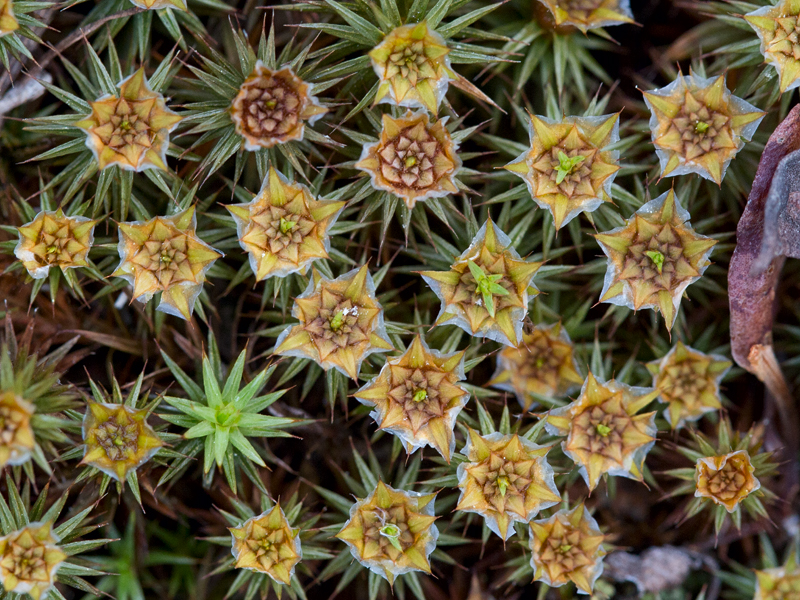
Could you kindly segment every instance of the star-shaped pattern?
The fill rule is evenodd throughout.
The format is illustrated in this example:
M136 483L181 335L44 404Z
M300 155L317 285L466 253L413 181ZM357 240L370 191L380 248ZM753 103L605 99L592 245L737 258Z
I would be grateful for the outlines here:
M392 347L385 330L383 310L375 295L375 286L366 264L332 280L322 277L316 270L307 288L295 301L291 314L301 322L286 329L277 339L274 354L312 359L325 369L335 368L352 379L357 379L361 364L366 357L373 353L390 351Z
M645 457L655 442L657 431L654 423L655 412L637 414L657 397L658 391L651 388L632 387L612 380L602 384L590 372L578 398L567 406L551 410L547 415L546 430L553 435L566 436L562 444L563 451L580 467L580 471L591 492L596 488L603 474L626 477L643 482L642 471Z
M769 4L749 13L744 15L744 19L753 27L761 41L760 49L766 63L771 64L778 72L780 79L779 85L781 93L797 88L800 84L800 0L781 0L775 4Z
M80 216L65 216L60 208L55 211L42 211L30 222L18 228L20 239L14 250L15 255L34 279L41 279L47 276L51 267L56 267L63 270L72 268L88 266L87 259L88 253L93 243L93 232L97 221Z
M691 74L687 76L679 73L675 81L663 88L643 92L645 101L651 111L650 126L653 143L660 161L662 177L674 176L694 173L720 184L731 161L751 138L766 113L731 93L726 86L724 75L706 78Z
M449 271L423 271L421 275L441 301L441 308L435 325L454 324L476 337L485 337L504 344L516 347L522 338L522 324L526 314L529 299L539 293L532 283L533 276L543 263L522 259L512 246L510 239L490 218L476 234L468 248L455 260Z
M605 202L611 202L611 185L619 168L619 151L605 149L619 140L619 114L597 117L564 117L558 121L530 114L530 148L503 168L523 178L535 203L552 214L557 231L582 212L592 212Z

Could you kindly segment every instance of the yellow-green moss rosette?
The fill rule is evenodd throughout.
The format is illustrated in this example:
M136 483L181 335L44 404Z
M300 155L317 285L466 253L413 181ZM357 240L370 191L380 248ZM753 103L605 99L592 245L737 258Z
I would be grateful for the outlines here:
M558 504L562 500L554 481L554 472L546 457L552 446L538 445L516 435L506 435L496 432L483 436L471 429L461 453L468 459L458 465L457 473L460 496L456 510L480 514L483 518L488 528L506 541L515 533L513 523L529 523L540 511Z
M619 113L597 117L583 117L567 116L557 121L543 116L530 115L530 148L504 167L524 180L534 202L541 208L551 212L557 231L582 212L591 213L605 202L611 202L611 186L619 168L619 151L606 149L619 140Z
M434 505L436 494L425 494L395 489L379 481L375 489L366 498L358 500L350 509L350 518L336 537L348 544L352 555L357 561L374 573L384 578L392 585L398 576L415 571L431 574L429 557L435 548L439 533L435 524Z
M779 86L781 93L797 88L800 84L800 0L781 0L774 4L765 6L746 14L744 18L756 32L761 41L760 50L764 57L766 63L772 65L778 73L780 79Z
M668 330L671 330L677 316L681 300L687 287L699 279L711 263L708 258L717 240L696 233L691 226L689 212L683 208L675 192L671 190L644 205L626 221L626 225L594 235L608 259L608 265L599 302L628 307L633 310L652 309L662 314Z
M529 299L539 293L532 282L534 274L544 263L523 259L512 246L511 239L489 218L474 237L469 247L454 261L449 271L426 271L419 273L441 301L441 308L434 326L448 324L458 326L476 337L484 337L509 346L518 346L522 337L522 326L527 313Z
M315 270L306 290L295 299L292 315L301 322L285 329L276 340L274 354L312 359L325 370L334 368L352 379L357 380L361 365L365 358L373 353L389 351L393 349L386 332L383 309L376 297L375 285L366 265L348 272L333 280L324 277Z
M551 587L560 587L572 581L576 586L579 594L591 595L595 583L603 571L603 559L606 553L603 547L604 536L595 520L582 503L571 510L560 510L548 519L537 520L530 523L531 533L529 542L532 552L531 565L534 570L534 581L539 581Z
M42 279L48 276L51 267L56 267L62 270L88 266L87 257L94 240L93 232L97 221L80 216L66 216L60 208L55 211L42 210L32 221L18 228L20 239L14 250L15 255L20 261L33 279Z
M560 323L548 326L538 325L529 332L523 334L519 348L505 347L497 354L497 368L488 385L514 394L525 411L530 410L537 402L537 398L553 399L565 395L582 384L584 379L578 371L574 351L574 347L565 329Z
M589 373L578 398L569 405L551 410L546 416L546 429L551 435L566 436L562 444L563 451L578 467L590 491L595 489L603 475L619 476L643 481L643 467L645 458L656 441L655 412L639 413L643 408L655 400L658 392L651 388L635 387L612 380L603 383Z
M678 429L701 418L705 414L721 409L720 382L732 365L731 361L720 355L703 353L688 346L679 341L663 358L649 362L646 366L653 376L653 387L659 390L659 400L667 405L665 412L672 429Z
M455 448L454 429L458 415L469 399L471 393L457 383L465 379L464 364L464 351L446 354L430 349L421 336L416 336L402 356L388 359L378 375L354 394L361 403L375 408L370 414L380 428L398 437L409 454L430 445L449 463Z
M106 95L90 103L93 113L74 125L86 131L86 145L96 158L100 170L116 165L120 168L140 172L149 169L167 170L166 153L169 146L170 135L182 118L166 106L166 100L163 95L150 89L143 67L118 84L119 95Z
M271 166L260 192L250 202L225 206L235 220L240 247L248 254L249 263L258 282L273 277L285 277L293 273L304 273L314 261L328 257L330 246L329 230L335 223L345 205L346 201L329 201L314 197L309 188L296 182L291 182Z
M378 45L370 51L369 56L374 70L379 79L379 85L375 98L374 104L388 103L396 106L412 108L424 108L435 116L451 81L458 78L450 67L449 50L443 37L423 22L403 25L388 33Z
M752 137L766 113L744 100L733 95L726 86L724 76L705 78L692 73L688 77L680 73L672 83L662 88L643 92L645 102L651 111L650 126L653 143L660 162L661 178L695 173L720 185L731 161Z
M195 207L191 207L173 216L165 217L159 216L144 222L137 221L120 223L118 251L120 258L120 263L112 275L125 279L133 288L133 299L146 304L157 292L161 292L161 298L157 310L189 320L205 280L208 269L222 254L201 240L196 233Z
M299 534L300 530L291 527L279 503L270 509L249 519L236 528L230 528L232 543L231 551L237 568L265 574L279 584L286 585L290 584L296 566L302 558L302 549Z

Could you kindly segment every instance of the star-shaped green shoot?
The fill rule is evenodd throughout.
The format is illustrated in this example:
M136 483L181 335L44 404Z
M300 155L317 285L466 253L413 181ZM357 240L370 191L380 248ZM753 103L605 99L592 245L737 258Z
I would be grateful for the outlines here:
M495 317L495 310L494 295L507 296L510 292L497 282L505 276L501 273L489 275L473 261L469 259L468 266L476 284L476 292L480 294L482 298L489 315L493 318Z
M204 473L210 480L211 470L214 464L223 469L229 484L235 491L236 487L233 466L246 461L265 468L265 461L248 438L291 437L285 430L301 422L296 419L270 416L261 414L284 394L285 390L261 395L262 391L275 367L266 368L260 372L245 386L241 387L246 359L246 350L240 354L226 378L222 376L218 355L214 360L205 355L202 364L202 387L191 380L186 374L169 356L162 352L163 358L189 398L165 396L164 401L182 414L160 414L162 419L185 428L184 438L188 440L202 439L204 451ZM245 465L252 471L252 465Z
M586 157L577 155L569 158L563 151L558 151L558 158L559 164L556 169L557 173L556 184L561 184L568 175L570 175L577 166L586 159Z
M796 553L792 552L783 566L770 568L756 571L756 591L753 600L796 600L800 595L800 568L798 567Z

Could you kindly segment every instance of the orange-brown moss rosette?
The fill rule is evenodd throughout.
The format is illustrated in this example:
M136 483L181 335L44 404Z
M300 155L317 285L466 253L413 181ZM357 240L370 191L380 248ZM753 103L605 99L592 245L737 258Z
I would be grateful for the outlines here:
M267 68L261 61L257 61L254 70L241 86L231 106L230 111L236 133L243 137L245 150L253 151L303 139L306 124L312 125L329 110L320 104L313 92L313 85L305 82L296 75L291 68L285 67L276 71Z

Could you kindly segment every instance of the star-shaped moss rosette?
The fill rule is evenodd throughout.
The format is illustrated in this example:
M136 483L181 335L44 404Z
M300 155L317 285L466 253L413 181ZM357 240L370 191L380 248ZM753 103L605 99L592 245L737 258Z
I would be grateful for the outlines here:
M752 137L765 113L749 103L735 96L727 89L724 76L705 78L692 74L685 76L679 73L675 81L663 88L643 92L645 102L651 111L650 126L653 143L660 161L662 177L674 176L695 173L718 184L722 181L729 163Z
M678 445L677 450L693 463L691 467L670 470L666 473L685 482L671 492L670 496L689 495L694 496L686 509L686 518L692 517L707 509L713 513L715 530L718 534L728 520L732 520L737 529L741 528L742 508L754 518L769 518L762 499L771 500L776 497L765 485L766 481L777 473L777 465L772 452L762 452L763 426L756 427L745 433L732 430L729 420L723 417L718 424L715 441L696 431L690 431L692 439L687 445Z
M185 11L187 11L187 6L184 0L130 0L132 4L140 8L147 10L174 9Z
M619 114L597 117L564 117L559 121L540 116L530 115L530 141L531 147L504 168L521 177L524 181L535 203L553 215L556 229L560 229L582 212L592 212L605 202L611 202L611 186L618 170L619 151L605 149L619 140Z
M372 186L377 190L385 191L403 199L408 208L412 209L418 201L442 197L459 191L454 178L462 163L456 152L458 145L451 137L445 126L447 118L431 122L426 112L409 112L397 119L385 113L382 118L383 127L378 142L364 145L360 159L355 166L370 176Z
M285 67L278 70L269 69L259 59L249 77L243 82L231 105L230 112L236 131L244 140L244 149L253 151L303 139L306 121L312 125L329 110L320 104L313 91L313 85L305 82L297 76L291 68Z
M33 429L31 425L31 418L35 411L35 407L23 398L12 391L2 391L0 395L0 468L10 465L19 465L28 461L36 445Z
M379 79L379 87L375 97L374 104L386 103L408 108L423 108L436 116L440 104L446 93L450 81L458 77L451 69L449 55L450 51L443 36L431 29L425 21L399 26L384 37L383 41L369 52L372 65Z
M470 245L454 262L449 271L423 271L421 275L441 301L441 308L435 325L449 324L456 325L476 337L485 337L504 344L516 347L522 338L522 324L527 312L528 300L539 293L532 283L533 276L543 263L523 259L511 245L511 239L489 218L473 239Z
M165 217L159 216L144 222L127 222L119 224L119 248L120 264L112 275L126 279L133 287L133 299L146 304L158 291L162 294L157 310L189 320L205 280L207 271L216 259L223 255L201 240L196 233L196 221L194 205L173 216Z
M623 226L594 236L609 260L600 301L630 308L636 311L649 308L661 313L670 332L676 318L681 299L687 287L699 279L710 264L708 258L716 240L697 234L691 227L689 213L682 206L674 191L670 190L657 198L644 204Z
M295 567L302 558L302 553L299 530L291 527L279 503L270 509L247 520L238 527L230 528L232 543L231 551L235 561L235 568L248 570L268 575L271 579L280 584L289 584L294 573Z
M552 14L556 26L573 26L585 34L588 30L617 25L635 23L630 7L630 0L538 0L549 9Z
M376 409L369 414L381 429L389 432L401 439L409 455L424 446L432 446L449 464L455 448L454 428L457 416L469 399L470 393L457 382L464 380L464 351L446 354L430 349L421 336L416 336L402 357L388 359L378 375L356 392L355 397L361 402Z
M48 596L49 591L54 588L56 574L68 556L58 545L59 537L53 533L51 522L33 522L18 530L0 537L0 579L6 592L11 592L22 595L27 594L34 600Z
M74 124L86 132L86 145L94 154L100 170L115 165L123 169L139 172L153 168L167 171L166 152L169 145L170 133L182 118L167 107L164 96L149 87L144 70L141 68L118 84L119 95L108 94L91 103L92 114Z
M576 586L579 594L591 594L595 583L603 571L603 557L607 554L602 545L605 538L596 522L582 503L571 510L560 510L548 519L530 522L531 533L529 542L532 552L531 565L534 570L534 579L552 587L560 587L572 581Z
M653 377L653 387L659 390L659 400L667 404L666 414L673 429L683 427L688 422L696 421L705 414L722 408L720 397L720 381L732 365L731 361L720 355L703 353L685 345L680 341L662 358L646 364Z
M747 14L743 17L756 32L761 41L760 50L764 57L765 62L774 66L780 77L779 87L781 93L797 88L800 84L800 15L800 2L796 0L781 0L774 4L769 4Z
M258 195L249 203L226 206L236 223L240 246L248 253L250 265L258 281L305 271L310 264L316 260L327 257L330 249L329 231L345 206L346 201L329 201L316 198L308 188L295 182L290 182L271 166L267 178Z
M712 456L699 459L695 467L696 497L709 499L714 503L723 507L730 513L736 510L741 501L760 488L761 484L753 474L755 469L746 450L741 450L718 456Z
M469 428L469 436L461 452L467 459L458 465L457 473L460 496L456 510L478 514L483 517L487 526L505 541L515 533L513 526L515 522L527 523L542 510L558 504L562 499L554 483L554 471L547 461L546 456L553 446L540 446L516 435L505 435L498 431L484 436Z
M119 482L124 482L130 472L135 470L154 456L163 443L159 437L147 422L148 410L131 408L121 404L89 402L83 421L82 431L84 447L84 456L81 462L97 469Z
M80 216L65 216L60 208L55 211L41 210L32 221L18 228L19 241L13 252L33 279L43 279L47 276L51 267L56 267L62 270L79 267L88 267L87 256L94 240L93 233L97 221Z
M800 596L800 569L797 564L796 554L792 552L783 566L764 569L755 571L756 589L753 600L797 600Z
M19 29L19 24L15 16L12 0L0 0L0 37L7 35Z
M583 383L584 379L577 370L577 365L574 355L574 347L566 331L560 323L548 326L536 326L528 333L523 334L518 348L505 347L498 353L496 370L488 385L513 393L525 411L529 411L539 398L551 399L562 396Z
M366 498L358 500L350 509L350 518L336 537L348 544L353 557L372 572L384 578L392 585L397 577L413 571L431 572L429 557L435 548L439 533L435 525L434 506L436 494L425 494L394 489L379 480L376 487Z
M366 265L347 272L333 280L325 278L315 270L307 288L295 301L291 314L301 322L283 331L276 341L274 354L312 359L325 370L334 368L356 381L363 360L373 353L389 351L393 349L385 330L383 310L376 297L374 283Z
M580 467L580 471L591 492L596 488L602 475L620 476L642 481L644 459L656 441L655 412L637 414L657 397L658 391L651 388L634 387L612 380L602 383L590 372L577 399L569 405L551 410L546 416L546 430L553 435L566 436L562 444L563 451Z

